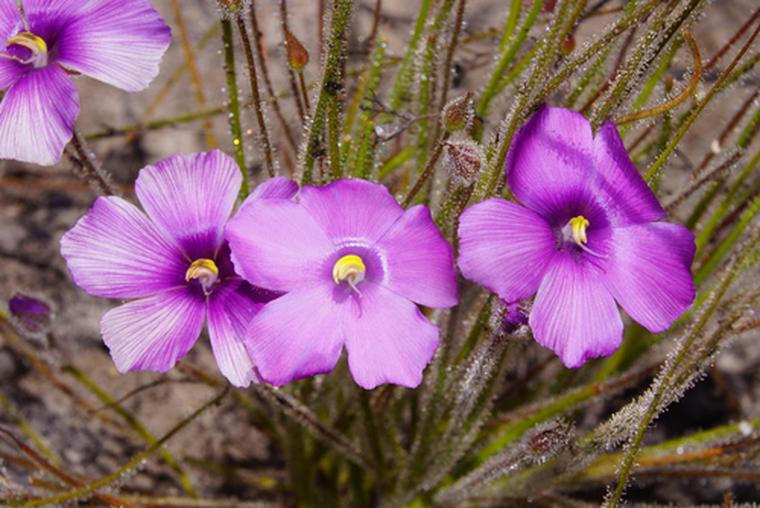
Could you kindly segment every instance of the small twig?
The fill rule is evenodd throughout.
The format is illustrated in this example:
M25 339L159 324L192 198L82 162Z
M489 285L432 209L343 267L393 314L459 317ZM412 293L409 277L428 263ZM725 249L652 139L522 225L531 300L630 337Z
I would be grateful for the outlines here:
M405 209L410 206L419 192L434 172L436 164L438 161L441 155L446 142L449 136L449 132L447 130L439 139L423 170L412 188L404 199L402 205Z
M76 153L76 159L81 165L82 172L84 177L100 194L107 195L115 195L117 193L110 183L108 175L102 167L96 162L87 148L85 142L76 128L74 130L70 143Z
M718 63L727 52L752 25L760 15L760 7L753 14L737 31L726 44L724 44L718 51L704 66L705 71L709 70Z

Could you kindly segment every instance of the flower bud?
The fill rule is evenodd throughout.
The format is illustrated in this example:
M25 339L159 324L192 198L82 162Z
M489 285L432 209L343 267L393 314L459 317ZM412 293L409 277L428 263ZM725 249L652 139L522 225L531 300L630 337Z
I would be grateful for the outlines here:
M295 36L289 30L285 29L285 43L286 47L288 64L293 71L300 72L309 62L309 54L307 50Z
M575 48L576 42L574 35L570 34L564 41L560 48L563 55L566 56L570 55Z
M216 0L218 8L219 8L225 18L228 18L239 14L250 4L250 0Z
M474 111L472 101L472 95L469 91L468 93L450 101L444 107L441 116L441 121L445 129L450 132L465 130L470 126L474 115Z
M449 141L444 144L444 165L452 180L463 185L470 185L475 182L480 172L485 158L483 151L479 145L475 142L462 140L463 141Z
M52 322L53 314L52 305L38 297L36 297L16 292L8 302L8 306L14 325L21 334L37 337L43 336L49 329Z

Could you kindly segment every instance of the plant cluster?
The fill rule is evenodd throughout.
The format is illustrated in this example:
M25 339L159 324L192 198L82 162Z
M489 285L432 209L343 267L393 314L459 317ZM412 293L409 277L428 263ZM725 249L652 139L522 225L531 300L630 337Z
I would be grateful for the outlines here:
M320 47L309 48L290 25L287 1L265 11L262 1L216 0L214 26L193 46L179 0L169 1L176 18L172 30L149 0L0 0L0 158L49 166L65 159L99 196L60 239L60 253L73 283L90 295L119 301L100 320L100 333L118 372L157 371L155 379L119 398L56 348L68 339L56 326L55 302L23 290L12 295L0 315L3 345L25 360L67 402L140 439L142 450L105 474L70 470L61 451L50 447L10 397L0 392L0 405L15 426L0 425L1 458L14 473L0 472L0 503L5 505L244 506L258 502L304 506L545 506L622 505L628 486L648 477L732 478L736 484L758 481L759 419L746 418L653 444L644 440L655 421L707 374L730 341L757 333L760 185L757 135L760 114L756 70L760 9L756 9L715 54L705 59L695 32L715 7L705 0L510 0L499 29L474 34L465 27L472 0L421 0L405 46L395 55L383 36L383 1L371 2L371 29L350 45L360 2L338 0L314 2ZM187 73L201 110L83 135L76 126L80 108L99 107L76 94L79 74L133 93L150 87L173 40L182 45L184 61L150 107L154 109ZM179 455L165 445L180 432L190 433L199 417L237 406L275 452L276 473ZM96 159L98 139L129 135L200 121L205 147L148 164L127 188L113 183L112 168ZM130 401L176 378L218 393L158 436L130 408ZM466 90L454 72L465 48L484 40L493 58L483 82ZM730 112L730 120L709 130L716 142L699 153L681 154L692 129L716 103ZM132 475L154 458L166 466L172 486L144 493L130 483ZM206 108L204 74L224 73L225 104ZM200 68L196 56L214 38L221 38L223 69ZM208 337L218 371L202 368L188 354L200 337ZM245 485L234 493L202 485L189 467ZM282 49L273 60L260 31L260 23L276 23ZM580 29L604 16L612 21L583 44L575 45ZM210 119L226 114L229 135L220 148ZM664 190L682 176L678 158L688 161L688 181L671 193ZM290 85L279 91L276 76Z

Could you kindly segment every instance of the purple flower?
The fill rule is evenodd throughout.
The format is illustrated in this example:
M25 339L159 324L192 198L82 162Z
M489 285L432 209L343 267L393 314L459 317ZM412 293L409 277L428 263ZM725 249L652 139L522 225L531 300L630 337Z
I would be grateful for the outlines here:
M166 372L194 345L206 321L213 351L221 372L236 386L246 386L256 379L252 364L242 343L242 336L249 321L274 294L253 287L234 273L223 231L240 189L242 176L234 160L219 150L197 154L180 154L141 170L135 185L136 194L146 213L119 197L99 197L93 206L61 240L61 250L74 280L83 289L94 296L131 300L105 314L100 322L103 338L119 371L148 370ZM297 191L297 185L283 178L274 178L259 186L250 198L253 203L270 197L289 198Z
M171 40L170 30L147 0L23 0L25 16L21 16L16 0L0 0L0 91L7 89L0 105L0 159L14 159L48 165L59 161L65 145L72 136L75 120L79 112L79 102L74 82L68 74L81 73L128 91L143 90L158 73L158 65Z
M630 160L614 124L607 121L594 137L589 123L582 115L565 109L544 107L523 127L514 140L508 158L508 182L512 193L523 205L492 198L468 208L461 216L459 265L464 276L493 291L508 302L537 295L528 320L537 341L560 356L566 367L578 367L591 358L612 354L621 342L623 326L616 300L632 318L653 332L663 331L690 306L696 293L690 271L695 248L693 235L683 226L658 221L667 215Z
M426 207L417 206L405 211L383 186L361 180L340 180L323 187L304 186L297 200L249 200L229 222L226 230L236 271L252 284L287 294L269 303L252 321L246 333L246 346L263 380L278 385L333 369L345 344L351 373L360 386L370 389L387 382L415 388L421 382L423 370L438 346L438 329L425 318L416 304L442 308L456 305L458 297L452 248L436 228Z

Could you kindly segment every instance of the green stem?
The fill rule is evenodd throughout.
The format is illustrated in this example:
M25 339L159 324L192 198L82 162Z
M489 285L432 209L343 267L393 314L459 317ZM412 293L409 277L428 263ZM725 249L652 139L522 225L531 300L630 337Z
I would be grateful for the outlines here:
M243 179L240 194L243 199L249 194L248 171L246 164L243 141L240 117L240 106L236 79L235 62L232 25L230 19L222 18L221 22L222 28L222 37L224 49L226 83L227 87L229 104L229 120L232 138L234 157L241 171Z
M758 26L726 70L721 75L704 97L690 113L657 159L645 173L644 178L649 182L653 181L670 156L675 150L683 137L696 119L713 97L721 88L741 59L751 46L760 29L760 24Z
M485 117L492 101L502 89L501 85L504 73L522 46L530 30L535 22L543 4L543 0L534 0L531 8L516 35L512 33L504 40L497 60L492 70L487 84L476 107L476 113L480 118ZM513 1L510 14L505 25L505 36L507 27L511 26L513 32L517 22L515 14L519 14L521 1Z
M311 125L307 137L305 152L303 158L303 171L301 177L301 184L310 184L313 179L313 169L316 158L320 156L323 150L321 141L325 125L327 114L331 117L328 133L332 168L334 174L340 174L340 161L339 146L340 127L336 128L336 121L340 106L339 95L342 91L344 78L343 65L345 56L348 24L351 16L353 2L349 0L335 0L332 15L331 27L320 90Z

